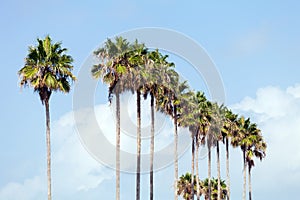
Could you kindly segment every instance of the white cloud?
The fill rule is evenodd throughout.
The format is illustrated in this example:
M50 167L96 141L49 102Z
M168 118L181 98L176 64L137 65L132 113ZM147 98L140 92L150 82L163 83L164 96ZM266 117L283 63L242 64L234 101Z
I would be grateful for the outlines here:
M106 180L111 180L114 176L114 170L105 167L95 160L87 151L83 146L76 130L76 123L74 119L73 112L69 112L56 121L52 123L51 133L52 157L52 188L53 198L58 199L66 199L76 197L80 194L85 196L94 189L98 190L102 182ZM27 179L21 183L13 182L6 185L0 189L0 199L6 200L29 199L42 199L46 198L47 191L45 166L40 166L35 176ZM75 111L81 113L80 118L80 125L85 126L84 130L88 131L94 128L89 122L92 114L95 114L98 124L108 141L114 146L115 144L115 123L113 106L105 104L96 105L94 111ZM130 133L121 132L121 149L136 155L136 137L135 139L136 128L134 116L136 111L134 102L129 103L128 107L124 106L122 101L122 113L128 112L128 116L122 116L122 122L123 128L128 128L130 120L133 126L126 130L134 135L127 135ZM162 122L167 118L162 114L156 114L157 119L156 123L157 127L162 126L155 138L155 150L157 152L163 149L172 142L173 129L171 121ZM144 121L143 126L143 135L149 135L149 127L150 123L149 110L149 100L143 102L142 111L142 116ZM142 149L142 154L149 154L150 138L143 138ZM148 159L143 159L144 164L148 169ZM164 152L169 155L173 155L173 151ZM136 160L134 155L133 165L135 166ZM109 194L113 193L115 189L112 188ZM112 160L114 160L114 154L112 154ZM169 156L172 161L173 157ZM97 145L101 145L100 141ZM121 100L124 101L124 96Z
M285 91L277 87L270 86L264 88L258 89L257 93L257 97L255 99L247 97L239 103L233 106L234 109L239 110L243 112L249 112L256 115L260 121L264 121L268 119L275 119L284 117L287 115L295 114L295 109L299 110L298 106L300 105L296 97L295 99L296 92L299 86L289 88Z
M300 137L300 89L300 85L296 85L283 90L277 87L266 87L258 90L255 98L247 97L239 103L232 106L233 109L239 113L243 113L251 117L254 121L258 122L259 127L262 129L262 132L268 145L266 159L255 168L256 177L259 179L257 185L261 186L264 190L269 189L271 193L275 191L281 192L281 186L289 186L299 188L300 170L300 151L299 147Z
M298 147L300 140L300 85L295 85L284 90L278 87L271 86L259 89L255 98L247 97L237 104L230 106L238 113L242 113L250 117L253 121L258 123L268 144L267 155L266 159L261 163L257 161L256 166L253 171L253 186L255 191L280 196L281 186L286 185L296 188L300 186L298 182L300 178L300 152ZM78 136L75 130L75 124L72 111L61 117L58 121L52 123L52 157L53 197L56 199L79 199L82 197L89 199L94 199L95 197L88 198L94 191L103 190L105 189L108 196L114 193L114 186L113 182L114 170L108 169L104 167L94 160L81 144ZM37 200L46 198L46 175L43 165L34 177L25 180L20 182L10 182L0 189L0 200L16 200L20 199L29 200ZM113 109L107 105L98 105L95 109L98 123L108 139L114 146L115 143L115 129L114 124ZM168 120L156 139L156 151L163 149L172 140L173 128ZM129 136L122 132L121 148L129 152L135 153L136 149L136 139ZM128 176L123 175L124 179L120 179L128 185L122 185L123 190L122 195L128 195L134 192L134 185L128 184ZM189 170L189 154L186 154L184 161L180 160L181 170ZM234 171L232 177L233 185L239 182L241 178L241 174ZM234 151L232 155L233 163L240 163L241 159L240 155L235 155L240 151ZM156 188L156 194L164 194L166 189L170 189L172 180L169 185L163 184L167 188ZM149 140L143 142L143 153L149 153ZM131 102L128 113L134 117L135 107ZM144 108L143 116L150 114L147 110L148 101ZM130 121L135 122L135 119L122 120L125 126ZM108 185L100 185L106 180L112 180ZM169 148L170 152L166 152L171 158L174 152ZM162 173L172 173L172 167ZM82 115L82 120L90 120L84 115ZM202 161L203 167L204 171L206 163ZM146 121L145 126L150 125ZM236 188L232 191L239 191ZM149 120L149 116L144 118Z
M91 157L81 144L74 126L73 113L71 112L61 117L58 121L53 122L51 136L52 134L52 178L53 196L56 199L67 199L72 197L76 197L76 194L96 188L105 180L113 178L113 171L106 168ZM46 166L40 166L35 177L24 180L23 183L12 182L7 184L2 188L0 190L0 200L16 200L20 199L25 200L34 200L45 199L47 194L46 187L46 172L44 168Z
M91 157L91 155L86 151L82 145L78 136L75 130L75 123L73 119L73 114L72 112L63 116L59 121L54 124L53 137L54 145L53 152L53 182L56 184L53 184L53 191L57 193L58 195L63 194L68 197L69 194L75 193L79 191L87 191L96 188L103 180L112 178L113 174L111 170L106 168Z
M8 184L2 188L0 190L0 199L3 200L15 200L19 199L26 200L36 200L45 198L45 190L46 186L43 180L39 177L37 176L31 179L27 179L20 183L13 182Z

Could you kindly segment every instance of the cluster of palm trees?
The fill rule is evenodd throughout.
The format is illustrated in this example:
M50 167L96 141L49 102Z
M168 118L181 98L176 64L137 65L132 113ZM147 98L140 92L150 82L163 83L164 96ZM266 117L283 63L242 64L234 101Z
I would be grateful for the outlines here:
M208 102L209 107L201 109L213 108L211 110L201 111L206 114L205 118L206 122L201 121L198 127L189 127L194 141L192 145L192 173L181 176L178 181L177 194L181 195L185 198L194 199L193 197L196 196L198 200L203 194L206 199L213 200L230 199L230 186L229 163L229 145L231 144L234 148L239 147L241 148L243 156L243 166L244 182L243 195L242 199L246 200L246 172L248 167L248 172L249 200L252 200L251 177L251 170L254 165L254 156L262 160L266 154L266 144L263 139L261 132L254 123L251 123L249 118L239 117L226 107L222 106L217 106L217 104L211 104ZM199 180L198 167L198 150L200 145L206 145L208 149L208 177L203 181ZM226 183L221 180L220 159L220 142L225 144L226 158L226 172L227 178ZM211 179L211 148L216 147L217 173L217 179ZM186 186L182 186L183 183L189 183L191 190L182 190ZM196 175L194 175L194 161L196 164ZM199 98L203 98L202 93L197 93ZM199 117L194 119L201 120L201 117Z
M192 190L197 190L197 183L199 187L200 196L204 196L205 200L209 200L209 186L208 188L209 183L209 179L207 177L206 179L202 181L199 178L198 180L195 174L194 176L193 181L195 182L192 184L192 176L190 173L186 173L186 174L181 176L178 180L177 194L182 196L185 200L188 200L193 199L192 192ZM218 198L219 191L218 186L218 179L213 178L210 180L211 188L210 186L211 194L210 199L215 200L219 199ZM221 188L220 197L221 199L225 199L227 195L227 187L224 180L221 180L220 185L221 183Z
M208 172L207 185L208 199L210 199L212 194L211 175L211 152L213 147L216 147L217 157L217 169L218 173L217 184L218 191L217 196L218 200L223 199L221 175L220 170L220 143L224 143L226 147L227 181L226 194L226 198L230 199L229 154L229 147L230 143L234 147L240 147L243 153L244 173L244 188L243 199L246 199L246 169L249 168L249 199L251 199L251 169L254 165L254 156L261 159L265 157L266 145L260 131L255 123L251 123L249 118L239 117L226 107L213 102L208 101L203 92L192 92L186 82L180 82L179 75L175 70L175 64L167 61L168 55L163 55L157 50L149 50L142 44L137 41L130 43L125 39L121 37L116 37L114 42L109 38L103 47L94 52L99 59L99 64L93 66L91 71L94 78L101 78L109 87L109 101L115 94L116 98L116 114L117 118L116 131L116 145L117 149L116 154L116 199L120 199L119 195L120 171L120 109L119 95L125 91L130 91L137 96L137 158L136 181L136 199L140 200L140 173L141 151L141 95L145 98L150 94L151 120L151 140L150 185L150 199L153 200L153 166L154 144L154 109L160 111L171 117L174 123L174 138L175 142L174 151L175 173L175 199L177 199L178 191L178 162L177 149L178 139L177 130L178 126L185 127L189 129L192 139L191 197L195 194L200 200L201 190L198 171L198 160L199 146L206 145L208 149ZM196 165L195 188L194 190L194 177L195 167Z
M248 168L249 192L249 199L252 199L251 182L251 170L254 165L254 156L261 159L265 157L266 146L261 133L256 124L251 122L249 118L240 117L223 105L209 101L202 92L195 92L190 89L186 81L181 82L178 74L173 63L167 61L168 56L161 53L157 50L150 50L136 40L133 44L121 37L117 37L113 40L107 39L104 46L93 52L100 62L92 67L91 72L93 77L101 80L108 85L108 100L112 103L112 98L116 98L116 199L120 200L120 145L121 139L120 120L120 95L126 91L130 91L136 96L137 130L137 137L136 200L140 200L141 162L141 98L150 98L151 117L150 166L150 200L154 200L154 160L155 110L167 114L174 123L174 200L181 194L186 199L194 199L195 195L199 199L202 194L207 199L230 199L229 152L229 146L240 147L243 155L244 189L242 200L246 200L246 176ZM47 166L48 188L48 200L51 200L51 164L49 99L53 91L70 92L70 82L77 79L71 72L73 68L71 56L65 54L67 49L61 47L61 43L53 43L48 35L44 40L38 39L38 46L30 47L25 62L25 66L18 72L21 80L21 86L31 85L34 90L39 93L40 98L46 109ZM186 128L190 131L192 142L192 163L191 174L188 173L178 179L178 126ZM200 145L205 145L208 150L208 177L203 182L199 178L198 157ZM221 143L225 144L226 158L226 183L221 179L220 148ZM213 148L216 148L217 166L217 179L211 178L211 153Z

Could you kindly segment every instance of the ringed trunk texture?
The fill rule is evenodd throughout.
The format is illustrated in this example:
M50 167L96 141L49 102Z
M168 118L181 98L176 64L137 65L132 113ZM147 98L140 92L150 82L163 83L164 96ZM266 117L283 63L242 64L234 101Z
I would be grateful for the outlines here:
M48 200L50 200L52 199L51 184L51 151L50 134L50 119L49 104L49 100L47 97L45 100L46 119L46 136L47 154L47 178L48 196Z
M221 200L221 185L220 180L221 176L220 167L220 154L219 145L219 141L217 141L217 163L218 179L218 194L217 199L220 200Z
M175 104L174 109L174 141L175 139L174 144L175 142L174 147L174 182L175 180L174 187L175 187L174 192L174 200L178 200L177 189L178 172L178 135L177 118L177 107Z
M230 200L230 178L229 163L229 141L227 137L226 140L226 167L227 183L227 200Z
M152 93L151 94L151 148L150 146L151 150L150 167L150 200L153 200L154 196L154 176L153 172L154 156L154 131L155 133L154 124L155 120L154 111L154 97Z
M211 146L210 141L207 142L208 150L208 200L211 200Z
M194 133L192 133L192 165L191 176L192 174L191 181L191 196L193 200L194 197L194 173L195 157L195 144Z
M251 168L252 167L248 166L248 179L249 193L249 200L252 200L252 190L251 175Z
M243 152L243 165L244 163L243 172L244 177L243 186L243 200L246 200L246 170L247 166L246 161L246 157L245 159L246 155L245 155L246 153L244 149Z
M140 97L141 95L139 90L137 90L137 162L136 179L136 200L140 200L140 179L141 161L141 97Z
M197 195L197 200L200 200L200 190L199 175L199 160L198 162L199 154L199 145L197 141L196 148L196 164L195 162L196 168L196 180L197 188L196 186L197 190L197 194L196 197Z
M116 96L116 122L117 120L116 127L116 200L120 200L120 95L117 91Z

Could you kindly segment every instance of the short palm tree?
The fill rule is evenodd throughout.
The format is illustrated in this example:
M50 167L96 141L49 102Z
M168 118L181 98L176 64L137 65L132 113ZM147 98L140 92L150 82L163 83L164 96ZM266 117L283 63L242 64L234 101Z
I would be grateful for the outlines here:
M185 200L193 200L195 195L192 192L193 189L196 190L196 183L197 179L195 175L192 180L192 174L190 173L185 173L187 174L181 176L177 181L177 195L181 195ZM213 200L217 200L218 192L218 180L214 178L211 179L211 195L209 198L209 185L208 187L209 179L207 178L203 180L203 181L199 179L198 181L200 184L200 196L203 196L205 200L211 199ZM221 180L221 200L225 200L227 194L226 185L224 180ZM192 183L193 179L195 181L192 185Z
M208 178L203 181L201 181L201 194L204 195L205 200L211 199L212 200L217 200L218 198L219 191L218 187L218 179L212 178L210 182L211 182L211 186L209 189L209 180ZM225 200L227 195L227 187L224 180L221 180L220 183L221 187L220 198L221 200ZM211 196L210 197L207 195L211 194ZM211 192L208 191L211 190Z
M71 56L64 53L68 50L66 48L62 48L60 42L56 43L52 43L50 36L46 36L45 39L37 39L38 43L37 46L29 47L29 52L25 60L25 65L18 73L20 77L21 81L20 83L21 87L29 85L31 87L33 87L34 91L39 93L40 99L42 103L45 107L46 115L46 133L47 155L47 170L48 200L51 200L52 196L51 189L51 156L50 133L50 119L49 102L52 92L60 91L67 94L70 90L70 81L75 81L76 77L71 72L73 68L72 64L73 60Z
M191 192L196 189L196 177L195 175L192 179L192 174L188 173L185 173L187 174L181 176L177 182L177 186L176 191L177 189L177 195L183 196L182 197L186 200L192 200L194 196L195 195ZM192 185L192 181L194 180L194 182Z

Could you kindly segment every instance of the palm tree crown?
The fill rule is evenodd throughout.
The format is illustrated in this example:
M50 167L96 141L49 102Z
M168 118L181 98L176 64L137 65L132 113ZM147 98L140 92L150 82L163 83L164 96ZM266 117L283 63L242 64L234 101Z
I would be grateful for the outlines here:
M25 86L29 85L33 87L34 91L39 93L41 101L44 105L45 100L49 99L52 91L61 91L67 94L70 90L70 80L75 82L76 78L71 72L73 68L72 64L73 60L71 56L64 53L68 50L66 48L62 48L60 42L52 44L52 39L48 36L43 40L37 38L38 46L34 47L29 47L29 53L25 60L25 66L19 71L19 75L21 80L20 85Z

